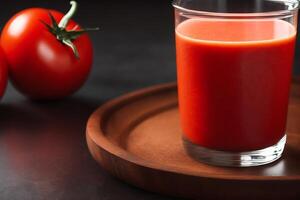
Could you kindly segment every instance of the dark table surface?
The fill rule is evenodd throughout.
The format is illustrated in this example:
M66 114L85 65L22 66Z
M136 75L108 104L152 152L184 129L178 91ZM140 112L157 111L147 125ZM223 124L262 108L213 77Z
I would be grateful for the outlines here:
M75 19L86 27L100 26L101 31L91 34L95 51L95 58L92 72L86 84L74 95L63 100L47 102L32 102L16 92L10 84L0 105L0 199L23 199L94 199L109 200L126 199L131 200L166 199L170 198L147 192L128 185L112 177L93 160L88 151L85 139L85 128L88 117L95 109L107 100L137 89L155 84L176 80L173 26L173 14L170 0L141 1L128 0L124 1L106 0L93 1L81 0L79 9ZM2 25L14 14L20 10L30 7L44 7L56 9L64 12L69 9L69 1L55 0L48 1L32 0L1 0L0 24ZM300 61L296 60L296 67Z

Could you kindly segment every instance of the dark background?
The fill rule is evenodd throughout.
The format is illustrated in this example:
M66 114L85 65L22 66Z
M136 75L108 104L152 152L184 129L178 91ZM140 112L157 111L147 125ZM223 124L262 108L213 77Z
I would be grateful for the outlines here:
M92 27L99 26L101 30L91 35L94 44L95 54L94 66L88 81L75 95L60 101L44 102L32 102L22 96L9 85L0 105L0 199L23 199L94 199L109 200L126 199L131 200L170 199L170 198L146 192L128 185L112 177L99 166L91 157L88 151L85 140L85 125L90 114L99 106L108 100L136 89L160 83L176 80L173 23L173 10L171 6L171 1L165 0L148 1L141 0L137 1L129 0L119 1L111 0L85 1L81 0L75 20L79 22L83 27ZM55 9L65 12L69 9L69 1L63 0L42 1L38 0L1 0L0 23L2 27L8 19L17 12L27 7L43 7ZM296 60L295 67L300 61Z

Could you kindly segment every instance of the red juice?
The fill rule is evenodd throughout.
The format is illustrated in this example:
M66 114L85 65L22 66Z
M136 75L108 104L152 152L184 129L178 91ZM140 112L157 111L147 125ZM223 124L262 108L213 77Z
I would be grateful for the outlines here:
M282 20L218 20L190 19L183 22L176 27L176 43L177 65L178 86L181 124L185 137L193 143L208 148L217 150L239 152L260 149L276 144L285 134L289 88L293 61L296 31L292 25Z

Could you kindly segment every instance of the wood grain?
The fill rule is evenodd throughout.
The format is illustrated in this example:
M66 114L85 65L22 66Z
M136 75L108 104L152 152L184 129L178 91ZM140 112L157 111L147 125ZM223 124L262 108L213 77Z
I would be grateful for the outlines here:
M153 87L132 93L108 102L93 113L88 122L86 135L89 149L95 160L116 177L141 188L151 191L169 195L190 198L217 199L215 198L229 199L300 199L300 94L300 88L298 84L294 84L292 88L287 127L288 133L288 142L282 158L278 161L268 165L249 168L230 168L210 166L196 161L188 157L182 146L177 101L176 85L172 83Z

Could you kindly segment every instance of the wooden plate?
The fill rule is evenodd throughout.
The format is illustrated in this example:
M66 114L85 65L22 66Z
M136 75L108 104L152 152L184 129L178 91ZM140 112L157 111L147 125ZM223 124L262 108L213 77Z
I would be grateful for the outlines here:
M282 158L275 163L259 167L245 168L228 168L211 166L194 161L185 152L182 145L177 104L177 92L175 84L166 84L137 91L108 102L93 113L88 122L87 129L87 141L89 149L95 160L99 162L102 166L115 176L127 182L144 189L164 194L189 198L222 199L236 199L240 198L247 199L300 199L300 89L298 85L294 85L292 92L293 96L290 100L288 122L288 142Z

